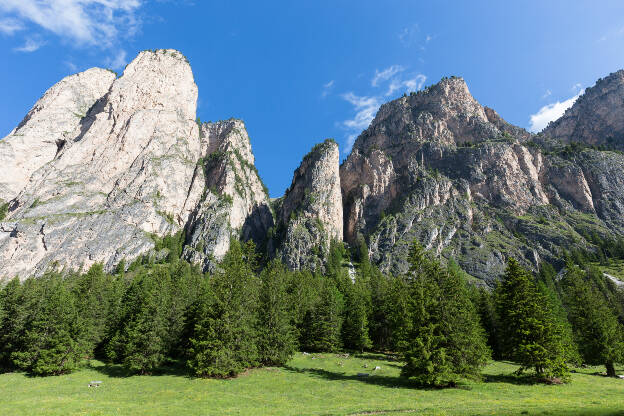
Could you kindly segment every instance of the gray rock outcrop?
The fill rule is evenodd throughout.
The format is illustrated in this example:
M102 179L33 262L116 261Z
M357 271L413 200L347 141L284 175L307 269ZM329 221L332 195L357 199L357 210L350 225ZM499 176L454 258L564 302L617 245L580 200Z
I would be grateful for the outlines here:
M245 185L245 195L238 199L231 190L237 183L230 178L240 175L246 178L256 170L243 123L233 122L202 126L202 135L196 120L197 89L191 69L185 57L175 50L144 51L128 65L120 79L105 70L94 69L65 79L48 91L14 132L0 143L0 147L21 155L15 156L7 150L0 153L0 158L17 160L7 170L2 188L5 198L10 198L8 214L0 224L0 269L4 277L39 275L52 266L74 270L100 261L110 271L122 260L131 261L154 250L154 239L187 230L194 243L201 239L192 233L197 229L195 220L213 207L217 210L226 194L233 198L233 205L219 231L204 237L207 254L218 259L229 243L229 230L240 230L254 211L268 200L259 184L250 180ZM216 152L239 154L225 171L223 179L204 175L203 161ZM265 218L259 221L259 228L270 226ZM209 189L214 183L216 194Z
M590 145L602 145L612 148L624 150L624 70L619 70L597 81L595 85L584 92L571 107L566 110L563 116L548 125L542 133L546 136L556 138L565 142L578 142Z
M463 79L452 77L426 89L383 105L368 129L361 134L340 170L345 216L345 240L354 244L359 235L367 239L371 258L385 270L400 273L407 268L405 261L409 244L415 239L442 257L455 258L466 271L476 277L490 281L496 279L504 269L506 260L511 256L519 258L529 267L537 268L542 260L557 261L568 247L591 248L590 235L611 236L622 233L623 218L620 211L623 191L617 190L624 160L620 154L589 149L567 154L564 145L535 136L506 122L492 110L482 106L471 96Z
M229 120L221 122L203 124L201 130L203 152L206 156L201 162L195 178L195 187L205 190L201 201L187 227L188 243L185 247L183 256L192 262L201 264L205 270L212 270L216 264L226 253L229 248L230 238L252 239L258 244L263 244L268 231L273 225L273 219L268 192L260 178L254 164L254 158L246 129L241 120Z
M329 139L317 145L307 154L294 174L292 184L277 204L278 254L287 266L294 270L305 269L322 269L326 261L331 241L336 240L341 241L343 234L343 210L340 186L338 146L333 140Z

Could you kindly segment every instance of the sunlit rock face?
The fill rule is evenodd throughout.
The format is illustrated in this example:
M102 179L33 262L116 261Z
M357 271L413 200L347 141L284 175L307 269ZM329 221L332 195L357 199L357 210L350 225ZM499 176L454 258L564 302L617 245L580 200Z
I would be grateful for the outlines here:
M407 250L412 241L417 240L442 258L455 258L469 274L491 283L503 272L507 258L514 256L535 270L543 260L556 261L563 255L563 249L574 247L591 248L590 235L612 236L624 230L622 211L624 193L620 183L624 173L624 158L619 154L584 148L570 154L564 142L533 135L504 121L494 110L480 105L471 95L463 78L445 78L435 85L382 105L371 125L357 139L351 153L339 169L344 206L344 239L353 244L359 238L366 238L371 258L384 270L398 273L405 272Z
M39 275L51 266L69 269L85 268L99 261L110 271L123 260L128 262L153 250L155 237L195 230L197 216L228 194L234 198L234 204L227 217L227 240L206 241L205 246L214 249L208 255L217 258L229 247L229 231L242 230L248 216L264 202L268 208L268 199L259 184L244 126L239 122L225 122L220 125L198 127L196 120L197 89L190 66L182 54L174 50L143 51L129 64L119 79L110 71L94 69L64 79L49 90L12 134L0 142L0 159L5 167L0 189L3 201L9 202L9 212L0 225L0 269L3 277ZM237 146L245 164L233 166L227 176L238 170L241 176L256 176L244 186L249 195L237 199L228 178L214 186L215 195L210 196L209 185L215 178L205 176L204 162L210 152L231 150ZM262 219L256 228L249 226L252 231L269 227Z

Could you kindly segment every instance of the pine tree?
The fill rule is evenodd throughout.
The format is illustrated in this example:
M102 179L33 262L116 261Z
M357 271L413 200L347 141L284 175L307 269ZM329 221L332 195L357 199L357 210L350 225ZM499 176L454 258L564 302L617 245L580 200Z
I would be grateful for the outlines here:
M265 365L284 365L293 355L297 348L297 341L296 332L289 311L287 288L288 278L288 273L282 263L278 260L272 260L261 273L262 286L260 292L259 321L259 349L260 361Z
M370 266L370 269L360 269L363 276L368 271L368 283L370 294L370 305L368 321L369 321L369 333L373 348L380 351L389 350L391 347L392 337L391 318L394 307L390 301L390 280L379 271L376 267Z
M553 313L548 308L547 300L537 287L531 276L514 259L510 259L504 276L497 289L496 296L497 312L500 321L501 345L504 356L520 364L519 373L532 368L538 376L555 377L567 377L568 371L565 361L565 348L562 341L562 331Z
M243 250L239 242L232 239L228 252L210 282L209 288L201 297L195 324L193 337L191 338L188 364L198 377L227 377L236 375L245 369L258 365L259 357L257 346L257 333L258 303L260 282L253 272L251 265L255 264L255 259L247 257L253 255L250 250Z
M489 357L489 351L486 347L484 333L479 324L478 316L471 302L464 282L459 274L444 269L438 262L427 257L419 244L415 242L410 249L409 257L410 269L409 276L408 323L401 342L403 356L406 362L401 374L425 385L445 385L455 383L459 377L477 374Z
M311 310L306 313L302 326L300 344L306 350L322 352L334 352L341 348L341 332L343 321L344 300L342 295L335 285L333 279L323 278L318 279L320 284L318 301Z
M361 281L361 277L358 276L355 282L347 287L347 292L345 295L345 314L342 328L344 345L345 348L361 351L371 348L372 344L369 337L368 316L369 313L368 308L370 294L368 291L368 285Z
M591 365L603 364L606 368L608 377L616 377L614 362L620 362L624 357L624 327L618 322L616 313L608 304L603 295L583 279L583 272L576 266L568 264L568 269L564 279L564 285L566 304L568 308L569 318L573 325L574 333L584 362Z
M122 318L106 349L109 359L122 364L131 372L142 374L150 374L161 366L166 358L168 329L166 317L169 309L170 282L168 273L161 267L151 266L152 270L141 270L134 279L124 296Z
M84 354L80 340L82 336L75 299L63 278L54 272L37 279L37 285L42 288L36 295L38 301L25 325L25 331L23 335L23 348L12 353L11 357L16 366L35 375L57 375L70 372L78 366Z
M0 371L13 370L15 366L11 358L11 353L23 350L23 338L25 327L25 322L27 318L29 309L25 302L23 294L23 289L18 278L14 278L5 285L0 292L3 313L0 317Z
M481 287L476 292L474 303L479 316L481 325L485 331L488 346L492 352L493 358L498 360L502 358L502 354L499 342L499 331L500 331L498 319L496 312L496 307L494 297L492 293L488 289Z
M112 290L114 279L104 273L103 268L101 264L94 264L87 273L80 275L70 275L70 279L75 280L73 290L78 310L78 318L83 329L83 336L80 341L83 349L87 355L92 356L95 349L105 336L107 328L106 324L109 314L109 309L111 298L114 294Z

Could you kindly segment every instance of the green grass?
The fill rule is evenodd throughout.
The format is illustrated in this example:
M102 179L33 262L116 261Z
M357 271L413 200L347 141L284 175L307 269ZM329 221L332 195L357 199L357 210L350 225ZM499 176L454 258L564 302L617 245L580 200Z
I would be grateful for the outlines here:
M483 382L467 381L456 388L442 389L416 389L398 377L400 364L380 356L367 355L360 357L341 358L333 354L297 355L285 368L256 369L232 380L193 379L173 369L160 375L144 376L127 376L121 368L92 361L90 367L66 376L35 378L19 373L0 375L0 414L5 415L228 415L347 415L351 414L452 415L624 415L624 380L606 378L599 375L600 368L588 368L572 375L572 383L565 385L528 384L511 375L517 366L496 361L486 367ZM98 380L104 382L100 388L88 388L87 383ZM357 377L359 371L376 374L367 378ZM380 366L381 370L373 371L374 366Z
M624 260L617 260L611 259L608 266L601 265L598 263L591 263L596 266L604 273L606 273L624 282Z

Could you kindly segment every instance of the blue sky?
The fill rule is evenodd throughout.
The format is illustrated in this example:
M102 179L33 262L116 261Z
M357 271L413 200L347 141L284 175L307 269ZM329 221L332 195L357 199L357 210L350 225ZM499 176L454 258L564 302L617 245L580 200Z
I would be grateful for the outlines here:
M594 84L596 79L624 67L624 1L515 1L459 1L355 0L245 1L173 0L0 0L0 137L10 133L45 90L65 76L95 66L121 70L141 49L176 48L189 57L199 89L198 115L205 121L237 117L247 122L258 169L273 196L280 196L290 183L293 171L311 147L326 137L336 138L345 157L352 139L367 126L380 104L451 75L463 76L476 99L498 111L506 120L523 127L537 129L566 108L583 89Z

